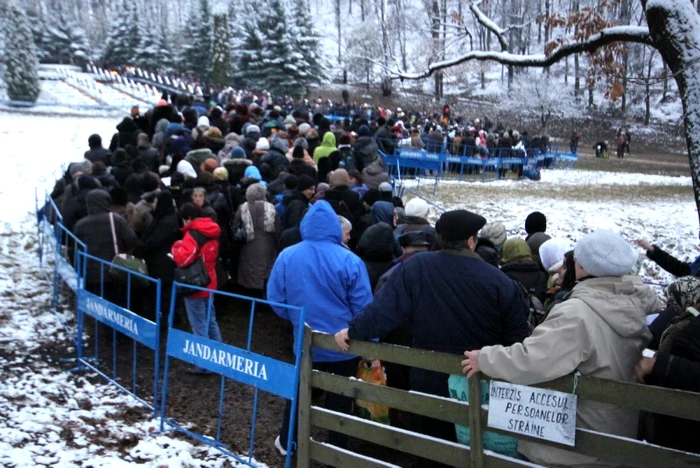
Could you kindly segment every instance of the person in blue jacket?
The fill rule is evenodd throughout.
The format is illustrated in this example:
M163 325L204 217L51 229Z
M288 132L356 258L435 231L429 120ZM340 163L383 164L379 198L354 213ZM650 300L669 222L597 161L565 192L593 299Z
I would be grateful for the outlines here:
M341 349L348 350L348 339L364 340L381 339L409 321L413 347L428 350L462 355L461 344L472 343L476 349L491 344L501 344L507 346L524 340L528 335L527 309L514 282L495 267L485 262L475 253L477 234L487 221L483 217L465 210L455 210L442 214L436 226L438 237L435 251L417 253L393 273L364 311L350 321L349 326L336 334L335 339ZM412 367L410 374L410 390L449 398L447 374ZM436 438L456 441L454 425L431 418L413 415L411 421L412 429ZM427 462L420 466L430 466Z
M372 301L372 292L366 268L361 259L343 246L341 227L336 214L328 202L320 200L308 211L300 225L302 242L287 248L281 252L272 269L267 286L267 297L270 302L305 308L305 322L314 330L334 334L342 329ZM356 376L359 358L351 355L312 347L313 368L345 377ZM287 440L291 409L291 405L288 400L280 433L274 443L281 454L286 455ZM329 393L327 397L327 406L331 410L350 414L353 399ZM300 317L298 312L273 306L274 311L283 319L291 321L297 335ZM347 446L347 436L332 431L329 435L329 443L341 447Z

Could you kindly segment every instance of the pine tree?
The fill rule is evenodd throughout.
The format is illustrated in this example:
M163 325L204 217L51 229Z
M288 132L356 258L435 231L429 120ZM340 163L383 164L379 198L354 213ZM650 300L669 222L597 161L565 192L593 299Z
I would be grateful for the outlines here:
M254 90L262 90L265 86L263 79L268 70L262 60L263 44L265 37L261 30L255 14L252 9L249 1L244 1L237 15L233 30L233 53L235 66L234 71L234 81L238 87Z
M297 79L302 83L306 89L310 85L316 85L328 79L325 65L323 64L322 57L319 46L320 42L320 37L313 28L313 23L307 3L303 0L295 0L294 5L292 31L294 43L294 49L301 57L297 58L298 75Z
M182 49L182 55L180 61L180 67L183 72L193 74L201 81L206 82L210 79L212 62L212 30L213 28L209 2L208 0L199 0L199 4L193 3L189 20L186 24L184 30L184 34L185 43Z
M265 69L264 73L260 78L266 89L273 94L278 95L300 96L306 93L305 84L299 80L300 69L297 64L298 54L293 54L293 37L288 25L286 8L282 0L270 0L267 4L267 8L262 14L259 29L264 33L264 39L262 43L261 59Z
M19 7L12 1L8 6L5 26L6 37L12 38L12 42L5 45L5 63L6 67L4 79L6 84L8 97L12 100L36 102L40 93L40 86L38 72L38 61L34 44L33 37L28 18L23 8Z
M160 47L158 43L157 31L154 27L150 19L147 19L138 25L138 31L139 43L133 58L133 63L139 67L149 71L159 71L162 67L162 63Z
M221 88L231 86L232 82L232 68L231 49L228 16L226 13L222 13L214 15L214 36L212 50L212 76L211 80L212 84Z
M102 58L102 64L106 67L113 67L123 65L132 65L139 45L139 38L138 23L137 19L138 13L135 5L130 2L123 0L121 8L118 8L114 15L110 28Z

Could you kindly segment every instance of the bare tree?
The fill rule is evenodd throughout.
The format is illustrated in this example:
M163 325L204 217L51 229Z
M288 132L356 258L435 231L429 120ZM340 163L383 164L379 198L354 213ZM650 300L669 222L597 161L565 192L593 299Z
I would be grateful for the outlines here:
M544 54L519 54L511 52L504 28L500 27L480 10L477 3L470 6L477 21L496 36L501 46L501 51L469 51L457 56L429 64L424 70L413 73L395 69L392 75L394 79L421 79L471 60L494 61L506 66L525 67L547 67L569 56L582 53L593 53L602 48L623 42L639 43L656 48L676 81L683 105L686 142L696 202L700 217L700 15L691 1L639 0L648 26L608 26L582 40L568 39L556 41L547 46Z

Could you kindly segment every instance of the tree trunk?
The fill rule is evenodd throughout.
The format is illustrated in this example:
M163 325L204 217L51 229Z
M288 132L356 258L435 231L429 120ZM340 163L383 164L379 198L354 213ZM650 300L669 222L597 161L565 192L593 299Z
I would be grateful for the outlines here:
M668 88L668 68L666 64L664 64L663 71L662 70L663 76L663 89L662 102L665 102L667 98Z
M675 78L683 104L685 132L689 161L693 183L696 203L700 216L700 86L698 82L700 75L700 64L695 58L695 51L700 50L700 36L695 32L700 31L700 16L690 2L656 2L645 11L651 36L664 61L669 67Z
M623 59L622 84L623 92L621 98L621 111L623 114L626 112L627 102L627 92L628 76L627 78L628 72L628 65L629 61L628 58L628 54L624 54Z
M578 103L580 96L580 71L579 58L579 54L575 54L574 57L574 95Z
M592 83L588 85L588 105L589 107L593 107L594 103L594 97L593 93L594 89L594 85Z
M338 58L337 56L338 65L342 63L342 35L341 12L341 0L336 0L335 9L337 30L338 34Z

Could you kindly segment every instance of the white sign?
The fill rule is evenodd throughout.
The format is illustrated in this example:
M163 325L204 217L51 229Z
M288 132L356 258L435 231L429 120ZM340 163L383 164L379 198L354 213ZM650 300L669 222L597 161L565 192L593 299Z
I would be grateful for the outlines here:
M488 426L494 428L555 442L571 446L575 446L577 395L543 389L493 381L491 382L488 418Z

